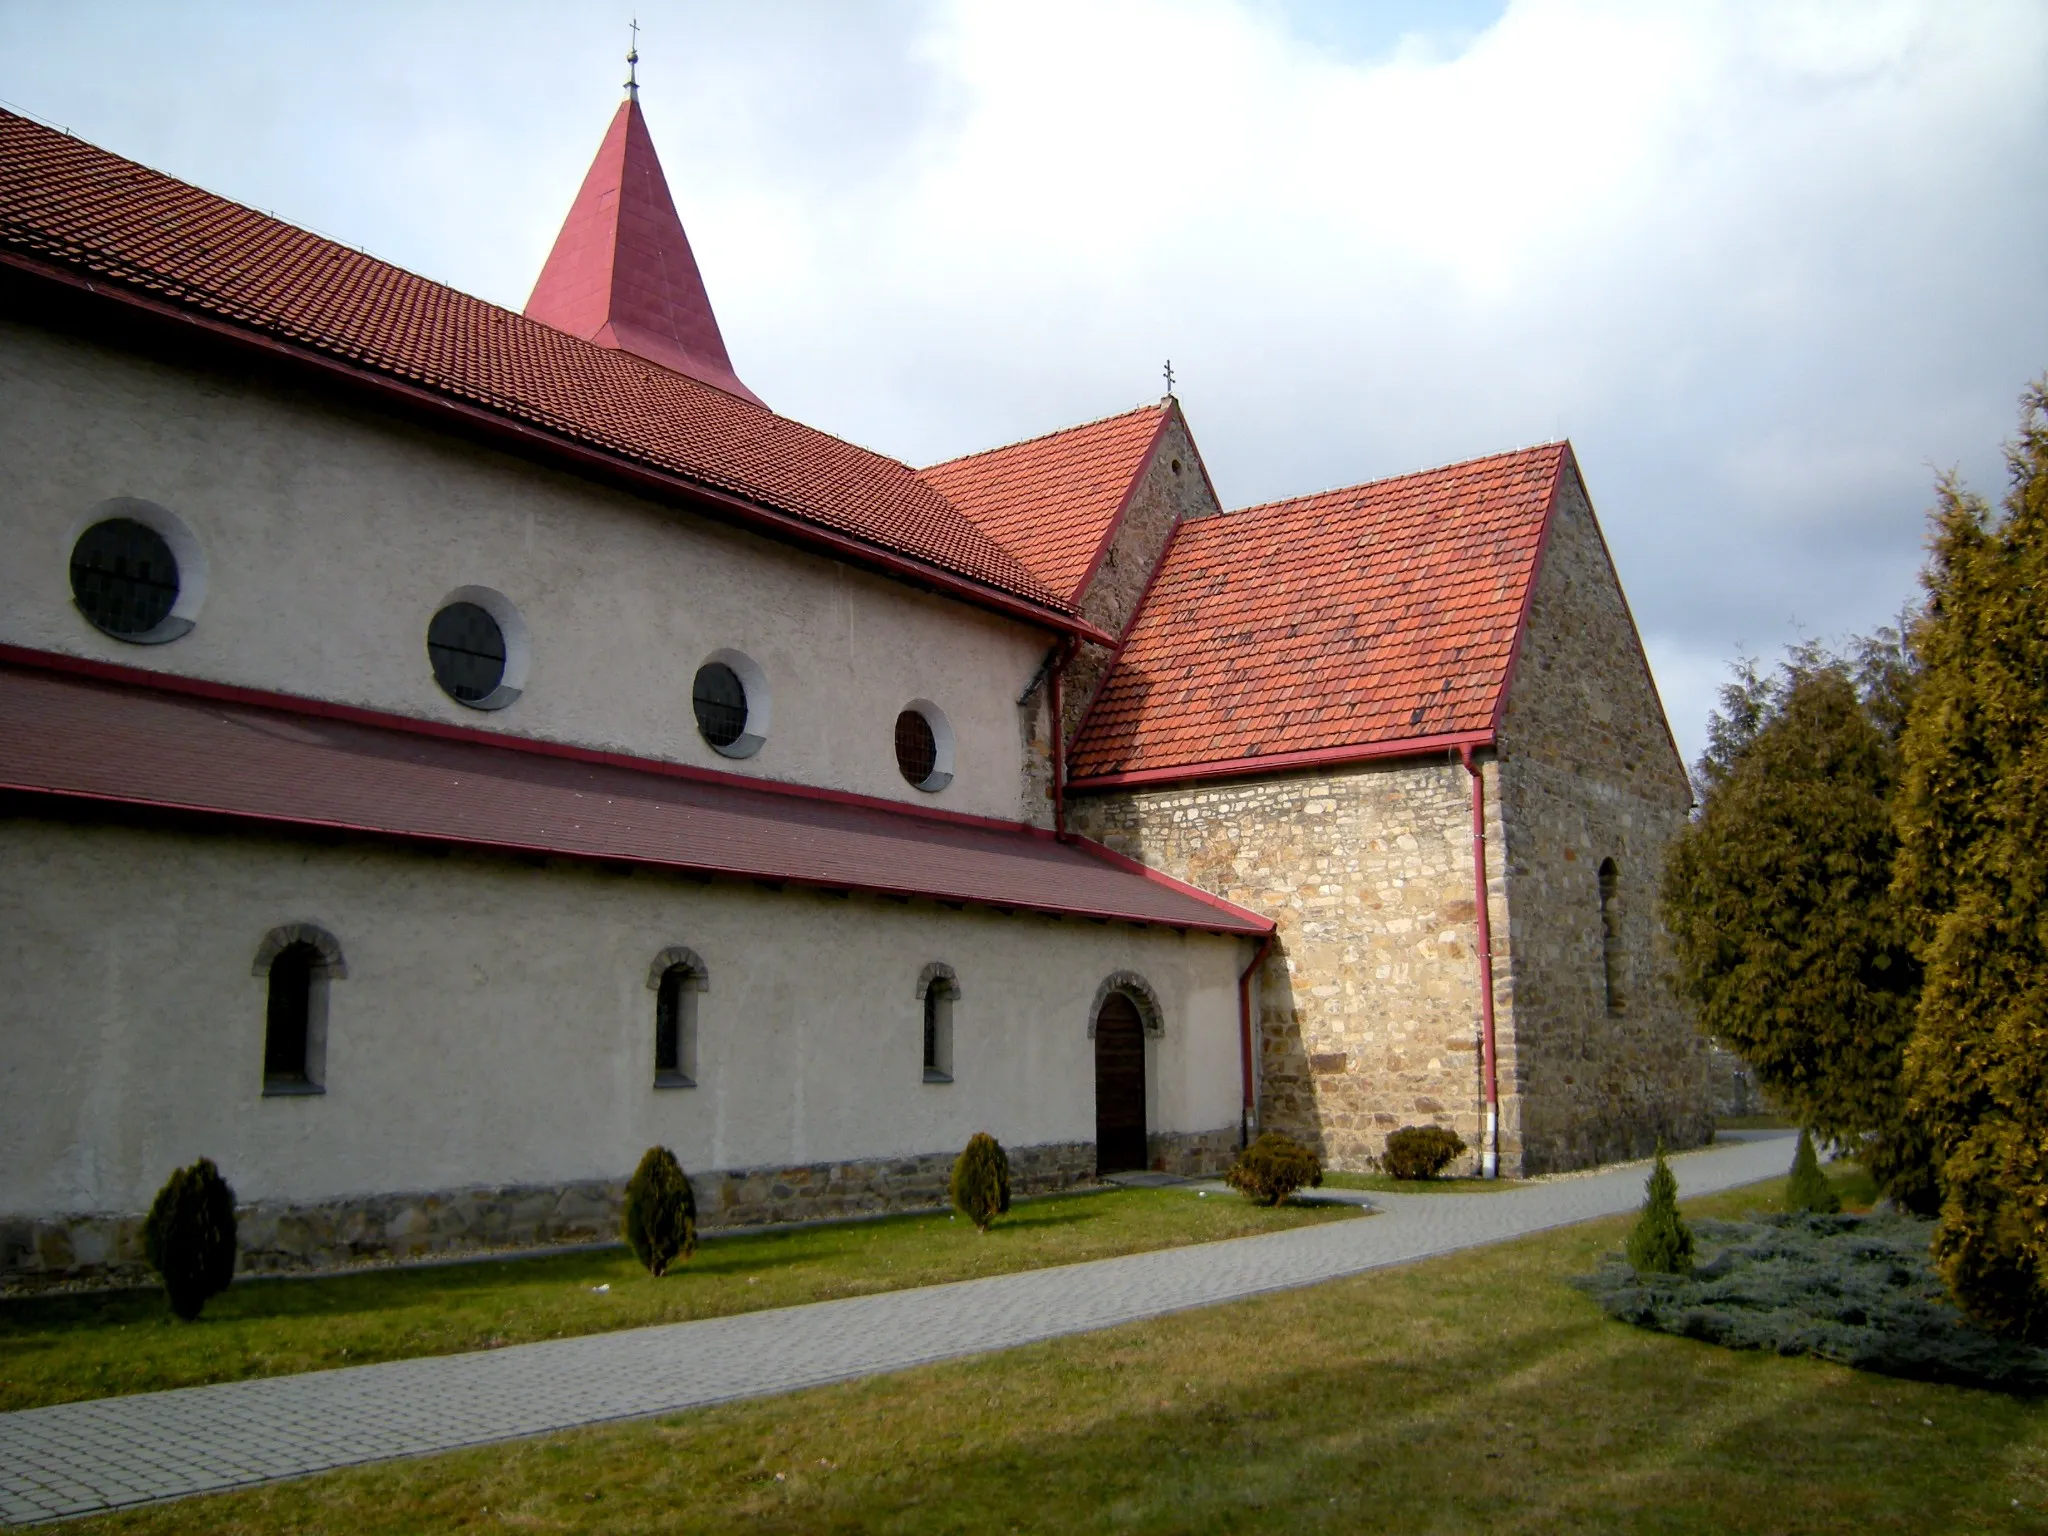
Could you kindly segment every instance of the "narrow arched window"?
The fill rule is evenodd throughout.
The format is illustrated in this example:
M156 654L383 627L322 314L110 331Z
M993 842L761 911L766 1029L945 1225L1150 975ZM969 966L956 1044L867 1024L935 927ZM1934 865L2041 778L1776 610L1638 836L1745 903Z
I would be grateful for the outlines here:
M312 943L301 940L285 945L269 963L264 1060L264 1079L266 1092L305 1091L318 1088L312 1047L316 989L324 978L321 954Z
M655 1033L655 1085L659 1087L695 1087L697 1072L697 993L702 990L702 974L686 962L671 963L661 971L656 986Z
M958 995L957 982L943 974L930 976L923 987L923 1080L932 1083L948 1083L953 1081L954 1060L953 1045L953 1005Z
M1606 858L1598 872L1605 1006L1608 1016L1618 1016L1625 1011L1625 954L1618 889L1619 875L1615 859Z

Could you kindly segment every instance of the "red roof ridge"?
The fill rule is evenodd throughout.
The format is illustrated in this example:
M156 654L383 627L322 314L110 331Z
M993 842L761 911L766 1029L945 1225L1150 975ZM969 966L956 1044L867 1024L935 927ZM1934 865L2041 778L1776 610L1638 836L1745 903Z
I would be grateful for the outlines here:
M1150 412L1164 414L1169 409L1166 400L1111 413L1086 421L924 465L917 472L923 474L991 455L1008 452Z
M1322 489L1291 495L1223 511L1220 516L1231 517L1292 506L1321 497L1388 486L1399 481L1452 472L1547 451L1561 450L1571 453L1570 438L1561 438L1437 465L1408 470L1364 481L1329 486Z

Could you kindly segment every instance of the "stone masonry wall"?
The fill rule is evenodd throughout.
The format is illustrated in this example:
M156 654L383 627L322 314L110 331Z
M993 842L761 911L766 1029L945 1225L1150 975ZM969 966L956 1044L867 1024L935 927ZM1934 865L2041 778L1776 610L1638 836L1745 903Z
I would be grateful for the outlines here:
M1468 774L1454 760L1367 765L1260 779L1078 797L1070 812L1074 829L1150 866L1275 918L1278 939L1258 978L1260 1128L1284 1131L1314 1147L1335 1170L1366 1171L1383 1148L1387 1132L1409 1124L1438 1124L1454 1130L1477 1152L1480 1135L1479 997ZM1516 1012L1507 966L1496 774L1488 765L1490 910L1495 938L1503 1172L1520 1171L1520 1105L1515 1096Z
M619 1236L625 1182L599 1180L556 1186L483 1187L291 1205L252 1203L238 1208L238 1274L322 1271L364 1265L614 1240ZM713 1172L692 1178L704 1231L934 1208L946 1204L953 1153L930 1153L894 1159ZM0 1222L0 1294L69 1285L120 1285L153 1283L142 1252L142 1213L76 1215ZM1045 1193L1094 1180L1095 1145L1081 1141L1010 1149L1013 1189L1018 1194ZM1212 1173L1228 1163L1209 1143L1236 1142L1231 1131L1154 1136L1154 1158L1175 1172Z
M1134 615L1176 525L1183 519L1214 515L1221 511L1183 417L1174 407L1101 563L1081 599L1082 617L1113 634L1122 635ZM1064 685L1069 740L1077 728L1113 654L1105 647L1085 644L1068 665Z
M1672 956L1655 908L1665 850L1687 815L1691 795L1613 568L1577 474L1566 472L1499 736L1499 782L1507 851L1508 941L1516 1019L1518 1089L1529 1172L1557 1171L1650 1152L1660 1138L1672 1148L1701 1144L1711 1131L1706 1048L1671 986ZM1612 938L1602 911L1601 868L1613 860ZM1610 946L1615 996L1608 996Z

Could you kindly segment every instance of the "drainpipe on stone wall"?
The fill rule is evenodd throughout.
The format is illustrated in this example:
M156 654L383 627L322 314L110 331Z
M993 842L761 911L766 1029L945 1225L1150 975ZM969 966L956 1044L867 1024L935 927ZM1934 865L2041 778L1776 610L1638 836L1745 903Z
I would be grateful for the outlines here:
M1471 781L1472 825L1479 974L1481 988L1483 1088L1485 1104L1485 1121L1482 1157L1482 1176L1488 1179L1498 1178L1499 1125L1496 1056L1496 1028L1485 839L1485 797L1482 773L1470 746L1460 746L1459 753Z
M1248 1145L1250 1125L1255 1116L1256 1103L1251 1002L1251 986L1255 976L1274 945L1276 935L1269 933L1262 939L1252 960L1240 976L1238 987L1239 994L1242 1100L1240 1127L1240 1151Z

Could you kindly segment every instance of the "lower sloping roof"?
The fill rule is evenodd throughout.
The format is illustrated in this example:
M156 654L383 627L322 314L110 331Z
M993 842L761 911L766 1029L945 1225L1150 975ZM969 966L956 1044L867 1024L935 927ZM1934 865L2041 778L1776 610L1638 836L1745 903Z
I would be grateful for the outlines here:
M1572 459L1569 444L1556 443L1182 523L1114 667L1101 686L1071 754L1074 787L1297 765L1320 753L1439 747L1483 738L1495 728L1528 607L1551 507Z
M248 703L177 690L208 685L79 676L58 658L30 662L17 652L0 665L0 791L73 803L99 803L289 829L336 830L441 846L466 846L1106 919L1251 935L1269 933L1271 921L1080 842L1063 842L1023 825L897 809L883 802L741 781L700 770L601 757L516 739L493 742L331 706Z

